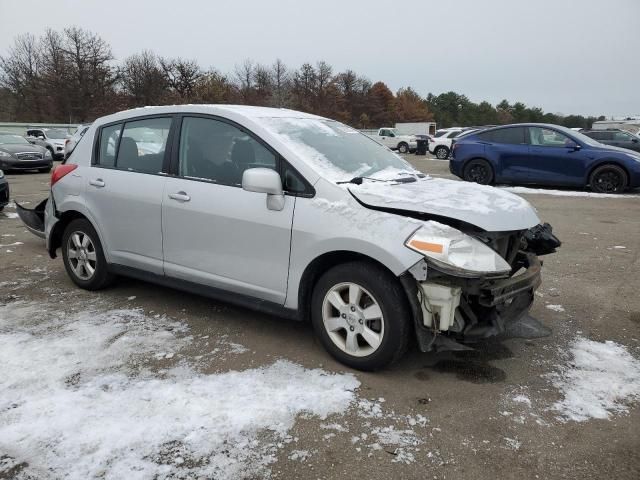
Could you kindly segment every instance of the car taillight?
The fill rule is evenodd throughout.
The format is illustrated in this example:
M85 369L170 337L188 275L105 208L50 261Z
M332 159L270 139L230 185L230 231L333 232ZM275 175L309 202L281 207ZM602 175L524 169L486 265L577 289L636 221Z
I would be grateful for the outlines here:
M77 164L61 164L56 167L53 171L51 177L51 181L50 183L51 187L65 176L77 168Z

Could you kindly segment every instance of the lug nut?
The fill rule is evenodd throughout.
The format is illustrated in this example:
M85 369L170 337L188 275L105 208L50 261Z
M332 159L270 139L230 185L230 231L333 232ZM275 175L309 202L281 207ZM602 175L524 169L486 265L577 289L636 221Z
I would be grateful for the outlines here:
M351 306L351 311L354 312L356 311L354 310L356 310L354 306Z
M342 313L344 314L341 314L341 317L344 319L346 319L346 314Z
M361 319L359 319L359 324L363 324L363 320Z
M350 328L350 331L354 331L354 327L352 325Z

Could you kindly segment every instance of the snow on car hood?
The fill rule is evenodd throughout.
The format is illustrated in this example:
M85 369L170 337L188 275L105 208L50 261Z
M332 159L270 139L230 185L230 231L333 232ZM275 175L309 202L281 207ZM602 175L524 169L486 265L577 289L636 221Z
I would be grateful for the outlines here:
M365 181L360 185L348 185L349 191L363 204L373 207L397 209L447 217L468 223L487 231L505 231L527 229L537 225L540 221L534 208L523 197L492 187L466 182L426 177L411 183L381 182Z

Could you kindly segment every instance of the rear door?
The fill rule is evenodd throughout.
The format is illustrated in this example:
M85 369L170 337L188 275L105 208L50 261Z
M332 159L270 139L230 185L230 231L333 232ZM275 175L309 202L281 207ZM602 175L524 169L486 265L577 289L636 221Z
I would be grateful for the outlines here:
M271 210L267 208L266 194L244 191L241 186L243 171L249 168L258 167L279 170L279 156L260 140L238 125L219 118L196 116L183 116L180 131L176 133L171 176L167 180L163 197L162 218L165 275L271 301L283 305L285 300L288 275L291 231L296 197L286 196L283 210Z
M531 183L570 185L583 185L586 165L586 154L580 149L572 148L577 143L565 134L552 128L540 127L528 127L528 136L530 143L530 165L529 174Z
M508 181L526 181L529 177L529 151L525 136L525 127L507 127L486 132L479 134L478 137L481 141L490 143L485 148L485 152L498 166L496 173L497 179L501 178Z
M101 127L93 164L85 177L87 182L85 195L89 210L93 215L111 263L140 269L159 274L163 274L162 261L161 203L166 176L163 172L164 166L168 166L168 142L172 121L170 116L137 118Z

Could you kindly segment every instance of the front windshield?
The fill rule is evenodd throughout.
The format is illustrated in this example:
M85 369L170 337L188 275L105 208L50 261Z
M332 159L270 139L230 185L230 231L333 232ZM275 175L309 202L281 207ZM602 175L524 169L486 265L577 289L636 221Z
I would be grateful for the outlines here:
M19 135L9 134L0 134L0 144L29 144L29 142L23 137Z
M66 132L60 130L56 130L52 129L53 130L46 130L46 135L48 138L55 139L66 139L68 136Z
M320 174L333 181L347 181L358 176L373 176L396 177L404 172L417 173L412 166L390 150L357 130L335 121L318 119L282 118L262 118L264 126L283 141L298 155L311 162Z

